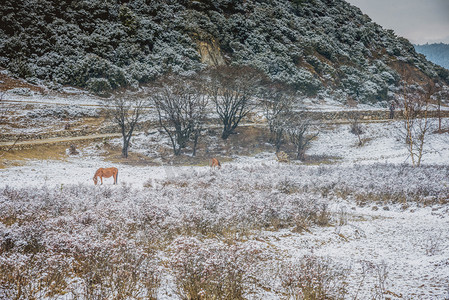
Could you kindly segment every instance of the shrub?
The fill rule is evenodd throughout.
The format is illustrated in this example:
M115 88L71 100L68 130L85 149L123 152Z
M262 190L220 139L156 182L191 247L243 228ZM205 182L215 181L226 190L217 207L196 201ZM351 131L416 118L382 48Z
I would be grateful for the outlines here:
M74 250L74 272L82 281L81 285L83 289L82 295L89 299L93 298L110 296L120 299L125 299L129 297L136 298L146 295L149 299L155 299L155 295L156 291L159 286L159 277L157 273L157 266L152 258L141 249L137 248L132 240L119 240L112 241L108 241L101 243L97 243L88 247L81 245Z
M276 157L278 162L289 163L289 159L288 154L283 151L281 151L276 153Z
M294 299L322 300L323 299L343 299L347 293L345 280L350 270L336 264L329 259L320 258L312 255L306 255L300 260L284 265L281 269L281 278L282 285L286 290L289 296Z
M92 92L98 95L103 96L109 96L112 90L111 84L109 82L106 78L91 78L87 80L86 85L87 89Z
M107 92L111 88L115 89L120 87L124 87L128 85L128 81L122 68L120 68L114 65L109 61L96 55L90 55L82 59L72 66L72 73L68 83L83 87L87 86L95 91L103 93Z
M178 293L181 298L186 299L245 299L244 294L246 286L250 283L251 266L255 258L255 253L235 244L228 245L221 242L209 241L205 243L193 238L179 238L172 243L172 255L170 261L170 265L173 271L178 288Z

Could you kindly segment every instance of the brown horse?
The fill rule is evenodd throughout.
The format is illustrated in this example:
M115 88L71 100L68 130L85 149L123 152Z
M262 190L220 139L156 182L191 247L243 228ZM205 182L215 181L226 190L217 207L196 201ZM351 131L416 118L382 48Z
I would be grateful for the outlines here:
M108 178L112 176L113 176L114 180L114 184L117 184L118 174L118 169L114 167L110 167L112 168L99 168L96 172L93 178L94 184L96 185L98 181L97 177L100 177L101 183L102 185L103 183L103 177Z
M221 165L217 158L212 158L211 160L210 167L212 168L217 167L219 170L221 167Z

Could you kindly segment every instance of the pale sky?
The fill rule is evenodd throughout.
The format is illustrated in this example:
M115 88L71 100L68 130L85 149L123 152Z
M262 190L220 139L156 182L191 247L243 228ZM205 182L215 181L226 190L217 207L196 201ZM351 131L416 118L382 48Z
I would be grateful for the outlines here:
M358 7L374 21L386 29L393 29L397 35L408 39L415 44L436 43L440 42L449 43L449 0L345 0Z

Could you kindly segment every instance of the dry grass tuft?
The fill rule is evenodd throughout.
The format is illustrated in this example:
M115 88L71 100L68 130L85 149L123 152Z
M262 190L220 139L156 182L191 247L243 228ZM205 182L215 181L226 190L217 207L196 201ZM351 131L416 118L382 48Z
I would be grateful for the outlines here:
M277 161L283 163L288 163L290 162L288 154L283 151L281 151L276 153Z
M300 260L289 264L285 264L281 269L281 279L282 285L286 290L290 299L326 300L327 299L343 299L347 293L346 286L347 284L345 280L349 273L349 269L343 267L335 264L329 259L320 258L312 255L306 255Z

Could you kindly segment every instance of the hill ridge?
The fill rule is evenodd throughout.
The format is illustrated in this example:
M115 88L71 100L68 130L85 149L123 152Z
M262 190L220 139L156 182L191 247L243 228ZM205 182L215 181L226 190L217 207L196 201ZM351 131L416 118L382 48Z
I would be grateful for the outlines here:
M262 71L272 79L286 83L308 96L321 97L331 96L343 102L350 98L362 103L387 102L398 92L402 69L411 74L416 84L423 85L434 79L449 83L449 72L427 61L424 56L417 54L412 44L404 38L397 37L392 30L385 30L357 8L342 0L252 0L244 1L212 0L192 1L182 0L170 1L158 0L147 3L139 0L122 1L114 0L70 1L48 0L5 0L0 6L0 66L31 82L42 82L56 88L65 84L80 87L105 96L115 89L123 87L133 87L150 82L168 72L189 75L215 64L249 65Z
M414 45L416 51L421 54L425 55L428 60L449 70L449 44L441 43L431 43L433 44L425 43L427 44L419 45Z

